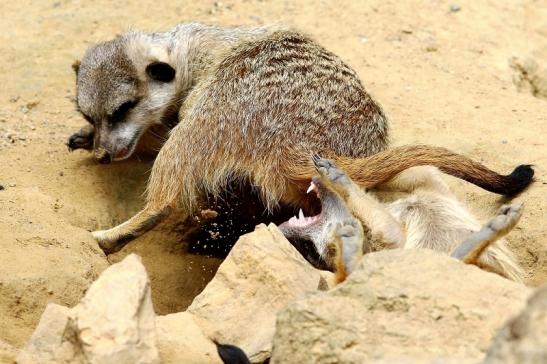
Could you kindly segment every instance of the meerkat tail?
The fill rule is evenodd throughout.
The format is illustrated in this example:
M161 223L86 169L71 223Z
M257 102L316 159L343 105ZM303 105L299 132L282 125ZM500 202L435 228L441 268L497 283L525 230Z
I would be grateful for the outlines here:
M95 231L91 234L99 243L100 248L108 255L116 252L123 248L128 242L143 234L153 228L166 218L171 213L171 207L166 207L156 210L147 207L127 221L109 230Z
M514 228L521 216L522 212L522 205L505 205L501 207L498 215L492 219L480 230L471 235L455 249L451 256L462 261L467 264L477 264L479 259L482 254L492 243L501 238Z
M389 180L408 168L417 166L430 165L434 166L446 173L476 185L490 192L508 196L513 196L521 192L533 181L534 171L530 165L519 165L510 175L502 175L469 158L441 147L419 145L417 146L403 146L383 151L366 158L353 158L338 156L333 158L340 167L347 172L352 179L362 187L369 188Z

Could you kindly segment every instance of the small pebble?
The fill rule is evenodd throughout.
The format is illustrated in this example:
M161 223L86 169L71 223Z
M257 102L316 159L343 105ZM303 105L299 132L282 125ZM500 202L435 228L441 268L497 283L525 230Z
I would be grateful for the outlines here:
M59 171L59 176L62 176L60 177L64 176L64 172L62 170L60 173Z
M2 185L0 185L0 191L5 190L5 187Z
M11 183L10 182L9 187L16 187L16 184L15 183Z
M458 12L462 9L461 8L460 6L456 4L452 4L451 6L450 4L450 11L453 12Z
M501 142L502 144L506 144L509 142L506 140L502 140Z

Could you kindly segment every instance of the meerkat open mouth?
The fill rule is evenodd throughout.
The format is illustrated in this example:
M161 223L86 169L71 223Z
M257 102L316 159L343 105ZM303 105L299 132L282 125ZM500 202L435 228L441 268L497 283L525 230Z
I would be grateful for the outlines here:
M315 193L320 202L321 210L319 214L310 216L305 216L301 208L298 215L291 218L278 226L287 239L304 239L316 242L325 239L330 224L335 223L344 219L352 217L341 198L333 191L326 187L321 181L319 176L314 176L306 193Z
M298 215L294 216L281 225L289 226L295 228L303 228L308 227L315 224L321 223L322 211L316 215L306 217L302 209L300 209ZM309 187L306 192L307 194L314 193L317 197L321 203L321 207L323 208L321 199L321 195L319 191L318 185L318 181L314 182L313 178Z

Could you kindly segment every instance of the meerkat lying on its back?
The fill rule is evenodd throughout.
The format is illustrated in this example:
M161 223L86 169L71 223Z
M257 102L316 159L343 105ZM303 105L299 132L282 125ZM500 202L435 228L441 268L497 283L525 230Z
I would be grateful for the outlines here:
M337 282L343 281L355 268L364 253L383 249L404 248L428 248L448 254L463 261L520 282L522 278L522 271L502 239L517 223L521 215L521 205L503 205L497 215L482 228L478 222L454 197L435 167L416 167L405 171L383 186L393 192L404 192L407 196L388 203L382 203L375 195L360 188L332 161L315 156L314 160L319 176L314 177L308 191L315 191L321 201L323 211L317 216L305 217L301 214L280 225L280 229L288 239L310 239L327 266L334 271Z
M130 220L110 230L93 232L106 254L121 249L125 243L149 230L165 218L176 205L181 205L183 213L190 214L202 194L218 194L229 180L244 180L257 187L265 204L270 208L280 203L312 209L314 201L304 192L316 170L308 157L315 151L336 160L361 187L372 187L413 165L434 164L446 172L476 184L492 192L510 195L520 192L530 183L533 173L531 168L523 165L507 176L502 176L477 163L441 148L423 147L408 147L383 152L388 145L388 124L382 109L366 92L355 72L337 57L307 37L292 31L276 31L266 28L245 29L212 27L199 24L183 24L166 33L132 32L90 48L77 67L77 107L91 124L71 137L68 144L72 148L93 148L98 159L103 162L128 158L150 128L162 125L171 130L155 161L149 181L145 208ZM385 169L374 168L387 160L392 162ZM374 154L375 159L364 158Z

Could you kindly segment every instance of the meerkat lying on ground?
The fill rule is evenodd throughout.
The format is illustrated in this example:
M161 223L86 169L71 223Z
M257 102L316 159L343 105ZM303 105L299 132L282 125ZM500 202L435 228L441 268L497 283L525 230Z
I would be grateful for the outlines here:
M218 194L230 180L242 180L257 188L268 209L280 204L302 206L307 212L316 209L317 201L305 193L315 169L309 158L314 151L333 159L362 187L372 187L415 165L434 164L445 172L471 182L493 192L508 195L517 194L530 183L534 171L528 166L520 166L508 176L502 176L475 162L441 148L425 147L405 147L384 152L388 144L388 123L382 109L366 92L355 72L337 57L308 38L295 32L260 28L249 29L212 27L200 24L183 24L166 33L131 32L90 48L75 69L77 74L77 108L91 124L69 139L69 148L93 148L97 159L105 163L130 157L145 134L159 126L171 130L158 155L151 172L144 209L128 221L112 229L92 233L106 253L117 251L127 242L151 229L162 220L178 205L184 214L190 214L202 194Z
M288 239L305 239L313 242L320 256L335 273L336 282L342 282L355 268L363 254L382 249L405 248L428 248L448 254L469 264L473 264L516 281L521 281L522 272L502 238L515 226L521 215L521 205L503 205L497 215L481 228L480 224L457 200L443 180L438 170L433 167L417 167L406 170L383 186L389 193L404 192L406 196L384 204L372 193L361 188L341 169L333 161L314 156L314 162L319 175L313 178L308 192L315 191L321 201L323 211L317 216L305 217L301 214L280 225L280 229Z

